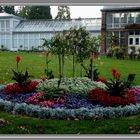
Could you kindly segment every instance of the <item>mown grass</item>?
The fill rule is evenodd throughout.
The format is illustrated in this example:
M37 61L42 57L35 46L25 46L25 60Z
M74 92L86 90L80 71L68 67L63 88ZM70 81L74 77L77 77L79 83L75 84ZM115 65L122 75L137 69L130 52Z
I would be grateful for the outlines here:
M37 79L41 77L40 76L44 74L44 70L46 66L45 61L45 55L44 53L34 52L30 53L20 52L0 52L0 82L2 83L7 82L11 82L12 73L11 68L16 68L15 56L18 55L19 55L23 58L22 59L20 63L20 69L24 71L27 68L30 74L34 76L33 78ZM111 78L111 74L110 72L111 68L117 68L122 74L122 78L124 78L126 77L128 73L135 73L136 75L135 83L138 84L140 84L140 61L138 60L119 60L115 58L107 58L104 56L102 56L100 60L96 59L94 63L96 64L98 69L99 69L100 75L101 77L110 78ZM52 61L49 64L49 68L53 70L55 77L58 77L58 60L57 56L51 56L48 58ZM65 69L64 73L66 77L72 77L72 61L70 57L67 57L65 60ZM80 67L78 63L76 66L76 76L79 77L80 75ZM89 64L89 60L86 60L85 63L86 66L90 65ZM83 74L84 76L84 72L83 70Z
M77 135L82 134L136 134L140 133L140 116L134 116L123 118L110 119L92 120L55 120L45 119L33 118L25 116L16 115L12 115L5 112L0 112L0 134L79 134Z

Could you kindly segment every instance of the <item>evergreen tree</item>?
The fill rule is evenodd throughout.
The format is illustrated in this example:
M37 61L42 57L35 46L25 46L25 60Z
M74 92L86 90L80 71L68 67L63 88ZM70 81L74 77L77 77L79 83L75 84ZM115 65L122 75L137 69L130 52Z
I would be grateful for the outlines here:
M3 9L4 12L11 14L16 15L16 13L14 7L15 6L4 6Z
M24 18L29 19L52 19L52 16L50 10L50 6L23 6L25 7L21 7L18 12L18 15Z
M10 14L16 15L15 9L14 6L0 6L0 13L4 12Z

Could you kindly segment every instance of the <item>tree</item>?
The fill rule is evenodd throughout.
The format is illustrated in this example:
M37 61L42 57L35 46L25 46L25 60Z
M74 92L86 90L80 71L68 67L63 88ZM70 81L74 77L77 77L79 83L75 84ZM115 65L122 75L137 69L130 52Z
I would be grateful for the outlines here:
M3 10L3 9L1 5L0 8L0 14Z
M4 12L11 14L16 15L16 13L14 7L15 6L4 6L3 8Z
M23 6L25 7L21 7L18 13L18 15L24 18L29 19L52 19L52 16L50 10L50 6Z
M20 7L17 13L18 15L19 16L25 18L29 19L28 18L28 17L30 10L30 6L22 6L24 7Z
M56 17L54 18L60 20L66 19L70 19L70 8L67 6L58 6L58 12Z
M15 8L14 10L14 6L0 6L0 12L5 12L11 14L16 15Z

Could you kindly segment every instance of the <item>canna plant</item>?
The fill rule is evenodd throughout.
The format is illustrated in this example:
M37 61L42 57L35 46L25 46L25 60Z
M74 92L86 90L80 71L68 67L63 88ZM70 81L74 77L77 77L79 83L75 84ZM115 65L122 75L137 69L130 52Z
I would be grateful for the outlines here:
M17 71L16 71L12 69L13 73L12 81L13 80L15 80L18 85L19 83L19 86L25 86L32 81L29 79L31 76L30 74L29 76L28 70L27 72L27 68L24 74L22 71L19 71L19 63L21 59L21 57L20 56L16 56L16 65Z
M135 74L128 74L127 79L125 80L121 80L121 75L123 75L119 72L118 71L118 70L114 68L110 71L112 72L113 79L112 79L109 81L108 81L105 83L108 89L108 94L112 96L120 96L124 97L128 89L130 89L132 85L135 78Z

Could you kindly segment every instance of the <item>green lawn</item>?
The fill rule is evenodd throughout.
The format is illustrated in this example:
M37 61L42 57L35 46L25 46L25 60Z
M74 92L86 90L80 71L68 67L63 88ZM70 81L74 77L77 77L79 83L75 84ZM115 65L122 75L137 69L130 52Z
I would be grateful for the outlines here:
M0 82L2 83L6 82L10 82L11 80L12 73L11 68L16 68L15 56L19 54L22 58L20 65L20 69L25 70L27 67L30 73L30 74L34 76L34 78L40 78L40 77L43 73L45 66L46 68L45 61L45 54L41 53L35 53L15 52L0 52ZM99 72L100 70L101 77L110 78L111 76L110 69L112 68L116 68L122 73L123 79L129 73L135 73L136 75L135 83L140 84L140 61L136 60L118 60L115 58L109 59L111 58L101 57L101 60L96 60L95 62L98 66ZM51 69L53 70L56 77L58 76L58 61L57 56L50 56L51 61L50 64L49 63ZM72 75L72 63L71 58L67 57L65 63L65 74L67 77L71 77ZM76 74L79 78L80 74L80 68L78 64L76 70ZM84 62L87 66L89 62L88 60Z
M3 134L136 134L140 133L140 116L134 116L123 118L110 119L96 120L68 120L56 120L42 119L26 117L26 116L12 115L4 112L0 112L0 133Z

